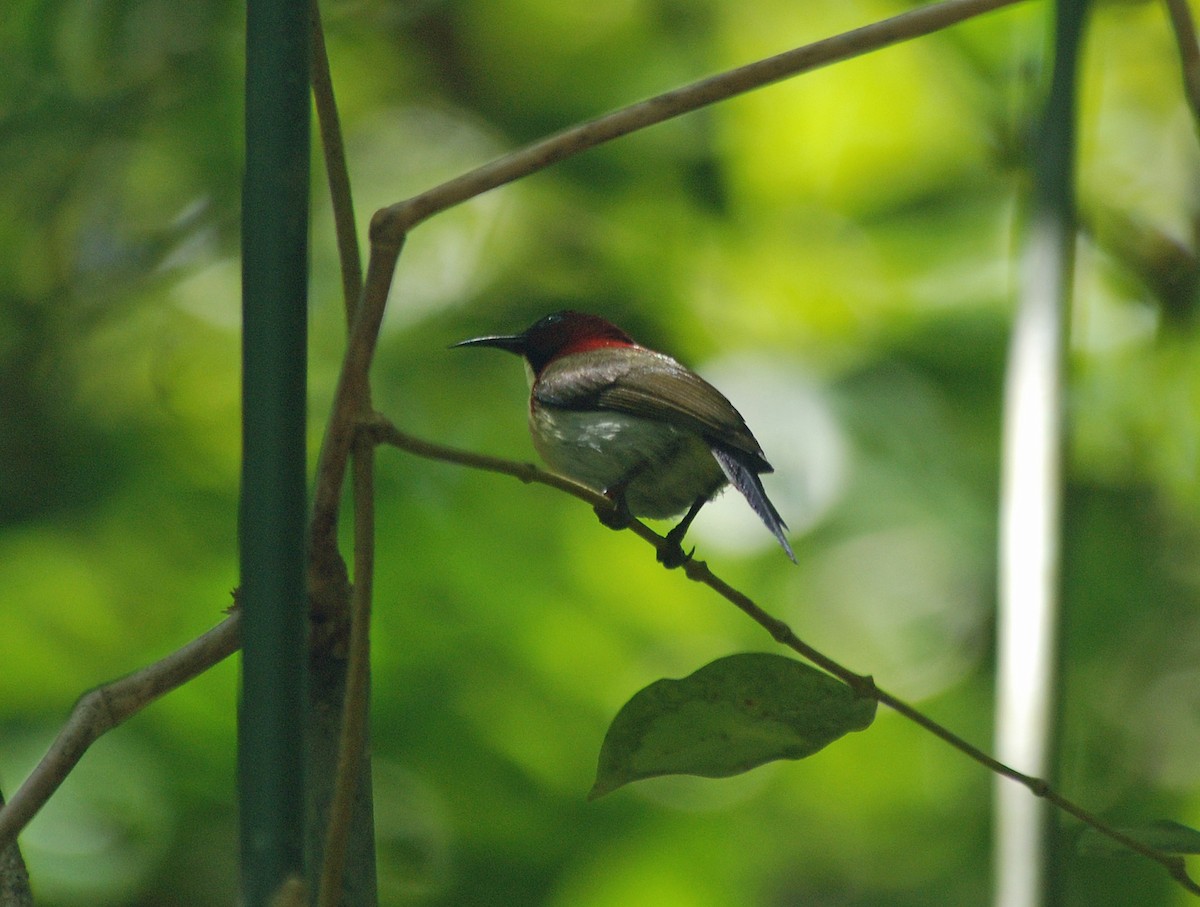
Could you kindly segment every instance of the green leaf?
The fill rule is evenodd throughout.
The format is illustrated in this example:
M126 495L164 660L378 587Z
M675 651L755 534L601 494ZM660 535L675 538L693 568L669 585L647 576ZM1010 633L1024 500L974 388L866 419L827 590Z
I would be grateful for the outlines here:
M811 755L848 732L868 728L875 715L876 701L858 697L849 685L796 660L771 654L737 654L721 658L680 680L662 679L641 690L620 710L609 729L601 749L597 777L588 799L594 799L632 781L669 774L688 774L706 777L728 777L776 759L800 759Z
M1116 830L1148 846L1165 853L1184 854L1200 854L1200 831L1171 820L1157 820L1143 825L1118 827ZM1077 846L1081 853L1093 855L1108 856L1128 852L1127 847L1094 829L1089 827L1081 833Z

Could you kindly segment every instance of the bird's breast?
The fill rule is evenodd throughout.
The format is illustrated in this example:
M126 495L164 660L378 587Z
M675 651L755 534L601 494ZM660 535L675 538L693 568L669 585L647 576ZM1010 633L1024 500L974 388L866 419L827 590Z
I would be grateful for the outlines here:
M558 408L533 400L530 410L530 427L535 449L553 470L601 491L624 490L626 502L632 514L662 519L683 512L700 496L711 496L725 484L725 478L707 443L697 434L665 422L619 412L600 410L584 411Z

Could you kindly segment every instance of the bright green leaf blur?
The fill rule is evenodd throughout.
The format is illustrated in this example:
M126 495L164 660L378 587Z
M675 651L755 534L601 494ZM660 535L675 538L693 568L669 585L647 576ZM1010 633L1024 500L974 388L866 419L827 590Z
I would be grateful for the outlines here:
M699 555L813 643L983 746L989 745L999 403L1026 177L1023 158L1045 64L1047 4L1030 2L902 47L823 69L593 151L450 212L413 232L401 263L374 373L374 404L408 431L478 451L530 460L524 378L515 359L446 351L456 339L518 329L564 306L598 311L712 378L745 414L776 468L767 489L792 527L797 568L732 494L704 511L689 535ZM768 649L770 638L722 600L656 565L651 548L599 525L587 507L545 489L381 451L373 722L382 903L390 905L963 905L987 901L991 777L922 731L884 711L866 733L849 735L814 760L771 764L730 779L660 778L586 802L606 726L636 691L738 651ZM239 430L238 244L244 9L233 2L14 0L0 19L0 640L0 787L11 793L83 691L151 662L221 620L234 582ZM1068 610L1062 790L1124 827L1161 817L1200 826L1200 573L1200 335L1197 328L1197 145L1162 4L1140 0L1096 6L1084 67L1078 296L1072 316L1065 596ZM880 0L633 0L584 6L554 0L337 2L324 9L362 236L372 210L587 116L910 7ZM87 757L72 791L25 836L39 904L206 907L234 902L237 875L233 788L236 666L231 661L145 711ZM314 176L311 420L316 451L345 332L325 189ZM1067 867L1070 905L1187 904L1157 866L1082 853Z

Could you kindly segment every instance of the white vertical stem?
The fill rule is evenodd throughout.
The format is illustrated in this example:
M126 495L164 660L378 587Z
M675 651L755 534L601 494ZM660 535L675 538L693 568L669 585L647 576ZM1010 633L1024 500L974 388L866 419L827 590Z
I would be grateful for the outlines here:
M1062 414L1065 314L1070 282L1070 239L1060 221L1044 212L1030 224L1021 277L1021 295L1011 343L1005 389L1001 502L996 746L998 759L1028 774L1044 778L1050 770L1052 728L1056 701ZM1031 907L1041 903L1046 869L1045 802L1001 777L996 781L995 858L996 907Z

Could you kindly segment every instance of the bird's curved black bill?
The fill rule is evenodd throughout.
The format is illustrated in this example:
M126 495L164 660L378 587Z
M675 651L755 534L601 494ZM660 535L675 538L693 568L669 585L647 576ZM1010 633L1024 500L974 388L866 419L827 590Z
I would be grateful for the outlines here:
M525 349L525 335L496 335L469 339L452 344L448 348L452 349L461 347L478 346L492 347L508 351L515 354L522 355Z

